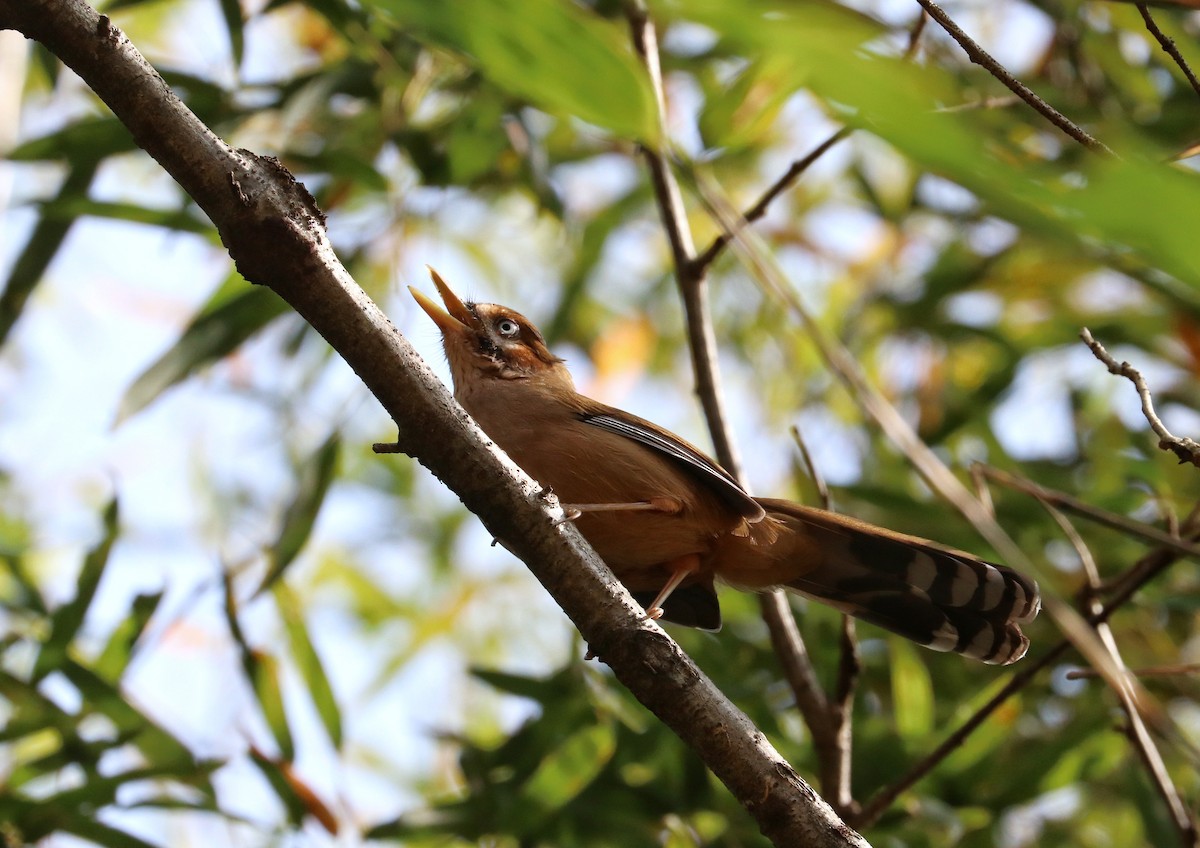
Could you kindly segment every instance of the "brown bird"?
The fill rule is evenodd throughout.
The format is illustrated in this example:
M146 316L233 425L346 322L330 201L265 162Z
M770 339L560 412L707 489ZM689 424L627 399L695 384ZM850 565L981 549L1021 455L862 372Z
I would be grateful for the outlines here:
M718 629L721 621L714 580L751 591L784 587L939 651L952 651L992 664L1008 664L1022 658L1029 644L1019 625L1035 618L1040 606L1036 584L1015 571L926 540L890 531L841 515L783 500L752 498L730 474L688 442L650 422L577 393L564 362L549 351L541 333L527 318L502 305L462 302L430 268L446 309L411 287L414 298L440 328L458 401L499 446L532 477L552 489L582 534L652 617L705 629Z

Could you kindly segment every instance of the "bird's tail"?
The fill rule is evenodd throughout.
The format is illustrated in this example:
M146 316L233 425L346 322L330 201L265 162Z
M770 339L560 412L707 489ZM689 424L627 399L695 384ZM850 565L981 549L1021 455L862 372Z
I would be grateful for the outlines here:
M1009 664L1023 657L1030 643L1020 628L1036 616L1041 606L1036 583L1015 571L922 539L895 533L842 516L788 502L762 500L771 517L789 527L822 553L814 568L784 584L789 588L935 650L956 652L990 664Z

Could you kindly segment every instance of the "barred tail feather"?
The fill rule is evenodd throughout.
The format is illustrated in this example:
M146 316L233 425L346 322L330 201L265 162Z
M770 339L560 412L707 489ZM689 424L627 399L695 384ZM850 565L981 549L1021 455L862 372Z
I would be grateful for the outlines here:
M785 584L788 588L938 651L954 652L991 664L1010 664L1024 656L1029 643L1020 626L1032 620L1041 608L1036 583L1013 570L918 538L883 530L842 516L789 504L785 514L773 515L788 524L802 523L805 536L819 538L823 561Z

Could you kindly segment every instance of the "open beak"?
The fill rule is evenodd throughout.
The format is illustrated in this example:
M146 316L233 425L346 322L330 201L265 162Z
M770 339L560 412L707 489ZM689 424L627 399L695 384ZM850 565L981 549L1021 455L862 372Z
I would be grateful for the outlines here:
M433 268L429 267L431 277L440 294L445 305L445 309L410 285L409 291L420 306L430 317L444 334L463 335L474 330L480 324L477 318L455 294Z

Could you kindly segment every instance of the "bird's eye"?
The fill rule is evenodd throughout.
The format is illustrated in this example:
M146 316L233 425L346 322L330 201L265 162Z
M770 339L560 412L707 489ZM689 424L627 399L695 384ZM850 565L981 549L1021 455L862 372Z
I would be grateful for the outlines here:
M516 322L510 319L501 319L496 324L496 329L499 334L507 338L514 338L520 333L520 327Z

